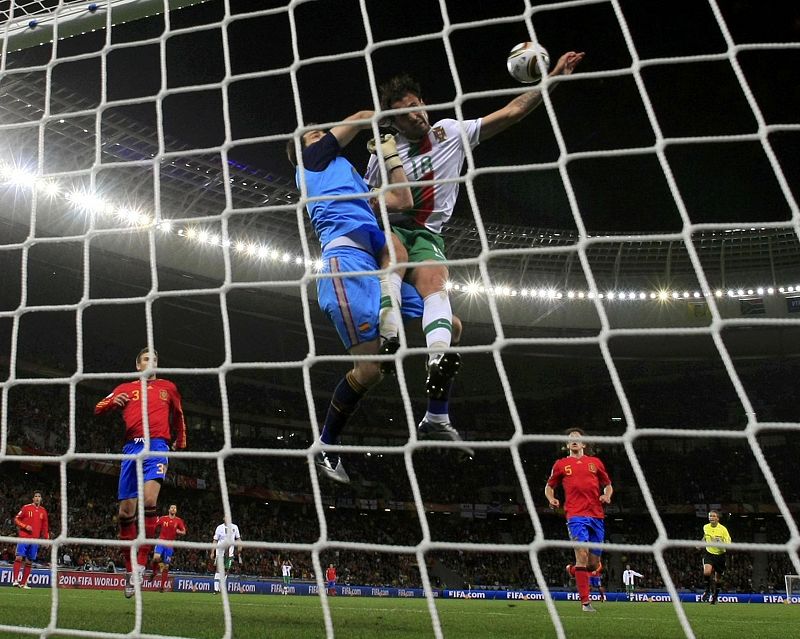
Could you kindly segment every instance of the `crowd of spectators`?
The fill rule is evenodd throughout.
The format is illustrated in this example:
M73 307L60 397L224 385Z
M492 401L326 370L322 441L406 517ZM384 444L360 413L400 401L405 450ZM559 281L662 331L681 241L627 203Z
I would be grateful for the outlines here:
M379 586L420 587L421 581L414 547L421 541L420 527L415 511L391 512L328 507L323 509L329 540L366 542L383 546L407 546L407 552L357 551L332 547L320 553L321 565L336 564L343 582ZM231 511L245 541L270 544L270 548L246 547L233 572L263 578L278 578L282 559L291 558L297 579L315 579L310 545L319 540L321 528L316 508L311 504L268 503L245 496L231 497ZM115 478L82 471L69 471L67 487L66 535L97 540L93 543L70 542L57 546L56 556L60 566L81 570L111 570L122 565L119 549L103 545L103 540L117 538ZM431 580L437 587L514 588L536 588L536 583L528 552L431 551L425 555ZM530 521L526 515L510 516L489 515L486 519L463 518L457 513L432 512L426 515L433 540L499 544L523 544L532 541ZM29 501L33 490L42 490L50 515L52 535L57 537L62 529L60 480L55 469L23 470L21 464L6 462L0 485L8 507L2 520L2 535L16 535L13 517L18 508ZM175 502L188 527L187 541L210 543L213 530L223 519L220 501L209 491L164 487L160 501L162 511ZM766 560L767 570L753 586L755 553L730 552L725 588L742 592L780 588L784 575L793 571L787 554L770 553ZM613 589L619 578L619 566L629 563L645 576L640 585L646 588L664 588L664 582L652 553L615 551L605 556L607 588ZM675 587L694 591L702 586L698 548L669 548L663 554ZM562 549L544 549L537 557L549 587L570 587L564 567L572 553ZM178 548L172 564L178 569L208 575L215 570L209 554L208 549ZM729 523L737 541L751 541L761 531L781 526L779 517L737 518ZM703 520L692 515L665 517L665 524L672 539L699 539ZM641 532L644 517L633 517L621 522L609 522L615 543L647 543ZM540 518L547 539L563 540L563 519L554 515ZM0 545L0 560L13 560L13 545ZM41 549L39 561L48 564L51 557L49 548ZM308 550L282 549L285 544L309 544Z
M234 515L246 540L284 544L317 542L321 528L314 502L308 456L289 453L311 445L307 399L302 388L229 374L225 387L230 412L229 433L232 446L287 454L233 454L225 459L225 475ZM675 505L740 504L754 516L735 520L734 541L786 542L789 529L775 513L773 490L779 489L788 503L800 503L800 476L792 473L791 452L797 438L790 430L759 435L759 443L778 485L770 486L745 439L639 438L632 444L656 505L668 514ZM527 483L538 506L544 505L539 496L555 459L565 454L559 443L527 443L519 447L522 465L518 470L508 448L484 449L467 461L455 451L418 450L412 455L413 467L424 504L432 508L426 518L432 540L501 544L526 544L534 538L534 526L526 512L523 485ZM68 385L14 384L8 392L7 444L40 454L62 455L66 452L120 453L123 429L117 416L94 418L93 405L115 385L116 380L82 380L71 399ZM352 484L346 488L320 482L328 540L414 547L423 536L416 510L359 506L357 501L413 503L414 497L403 453L345 455ZM163 511L172 502L189 525L188 541L209 542L214 527L223 520L217 458L173 458L160 502ZM67 535L103 540L116 538L116 477L67 463ZM527 553L430 552L427 558L434 582L444 586L448 573L473 586L532 587L536 582ZM626 450L621 445L602 445L598 450L617 487L608 522L609 539L621 543L652 543L658 536ZM0 483L4 497L3 534L14 536L13 515L36 488L45 491L54 536L61 532L61 483L56 464L6 462ZM219 379L216 375L175 377L184 398L191 451L216 451L225 444ZM337 564L344 582L412 586L421 584L416 554L338 550L325 551L320 561ZM662 426L739 428L742 424L734 397L711 424L677 423L687 411L663 404L657 419L641 397L657 395L656 386L666 380L681 391L683 408L708 391L667 370L644 381L628 381L635 413L650 415L640 427ZM403 445L409 439L405 419L397 419L397 399L378 393L353 421L349 443ZM737 590L775 588L792 569L786 555L775 553L757 563L753 553L731 553L726 583ZM482 410L473 410L468 396L452 403L463 432L478 439L510 435L504 402L496 397L479 399ZM516 403L520 415L538 416L524 424L526 431L558 433L571 418L561 390L552 385L543 399L521 391ZM78 568L107 570L119 560L119 551L101 544L71 543L58 547L59 564ZM700 588L697 550L682 548L665 551L672 580L680 588ZM642 585L653 588L665 586L652 553L621 553L606 564L609 583L619 579L619 565L628 562L645 575ZM248 547L235 571L263 577L277 577L286 551ZM691 511L663 517L671 539L698 539L703 521ZM547 582L556 588L567 585L564 568L569 552L545 550L538 557ZM748 387L763 389L755 395L761 418L792 417L782 402L765 400L764 381L746 374ZM175 565L201 574L213 571L206 549L179 549ZM543 510L539 514L546 538L564 540L563 516ZM313 579L314 568L310 552L291 552L296 578ZM602 405L608 391L601 385L586 388L582 407ZM607 402L596 414L587 413L580 423L601 426L600 416L617 412L619 405ZM63 361L49 353L37 353L39 377ZM463 516L462 504L487 503L491 511L479 518ZM174 475L203 480L200 489L176 488ZM112 348L103 361L127 379ZM705 371L702 378L712 385L726 381ZM14 547L0 545L0 558L7 559ZM618 424L596 434L620 434ZM326 394L314 398L318 409L325 406ZM268 500L257 489L270 489ZM785 384L785 374L773 384Z

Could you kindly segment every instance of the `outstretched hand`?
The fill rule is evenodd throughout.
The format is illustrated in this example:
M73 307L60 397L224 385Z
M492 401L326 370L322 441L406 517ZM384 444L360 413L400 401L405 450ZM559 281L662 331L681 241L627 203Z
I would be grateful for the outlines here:
M571 75L578 64L582 61L585 56L585 52L578 52L570 51L563 54L559 59L551 73L549 75L553 77L561 75Z

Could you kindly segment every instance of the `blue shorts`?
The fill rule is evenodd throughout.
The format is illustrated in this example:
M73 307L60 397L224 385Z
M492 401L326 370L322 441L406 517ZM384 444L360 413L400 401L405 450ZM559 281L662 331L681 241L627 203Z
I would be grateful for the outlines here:
M327 588L334 588L336 585L336 580L329 580L331 581L327 581Z
M343 277L320 279L317 284L318 304L335 327L346 350L350 350L354 346L379 338L380 288L379 278L374 274L355 277ZM324 252L322 273L331 274L361 271L374 271L380 269L373 254L351 247L338 247Z
M23 557L31 561L36 561L38 553L39 545L35 543L19 543L16 547L15 556Z
M172 556L174 552L174 548L162 545L157 545L154 550L154 554L157 554L161 556L161 561L166 564L170 564Z
M137 481L136 460L122 460L118 489L118 500L137 498L139 494ZM143 459L143 481L156 480L163 480L166 475L169 459L165 456L151 456ZM144 450L144 441L128 441L123 448L123 454L135 454ZM169 446L164 439L150 439L150 450L154 452L158 451L169 452Z
M423 314L424 303L422 298L416 288L410 283L403 281L401 288L401 314L404 320L408 320L412 319L421 318Z
M601 585L601 577L599 576L590 576L589 579L589 583L590 587L598 587L598 589Z
M570 540L581 542L596 543L604 541L604 519L600 518L586 517L578 517L568 518L567 523ZM589 551L598 557L602 554L602 550L597 548L593 548Z

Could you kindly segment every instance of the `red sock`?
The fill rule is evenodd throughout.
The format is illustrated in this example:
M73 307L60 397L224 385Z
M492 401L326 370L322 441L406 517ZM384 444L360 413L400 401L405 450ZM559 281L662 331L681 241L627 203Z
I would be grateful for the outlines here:
M159 561L153 560L151 568L153 572L153 576L155 577L160 568L160 566L161 562Z
M588 604L590 601L590 593L588 569L583 566L576 566L575 571L575 578L578 592L582 604Z
M156 523L158 518L157 511L155 507L151 508L145 508L144 514L145 528L145 534L147 538L155 538Z
M119 517L119 539L124 540L133 540L136 536L136 521L134 517L127 518ZM130 547L126 546L123 549L123 553L126 570L128 573L132 572L132 567L130 553Z
M156 521L158 520L156 507L152 508L145 508L144 514L145 516L145 536L148 538L155 538ZM152 546L148 544L143 544L139 549L137 557L137 563L141 566L146 566L149 554L152 549Z
M168 575L168 568L165 563L165 566L162 571L162 578L161 585L163 588L166 583Z
M22 560L18 560L14 562L13 569L13 581L20 581L21 577L20 575L22 564Z
M21 585L25 586L27 582L30 574L31 573L32 565L28 563L25 563L22 576Z

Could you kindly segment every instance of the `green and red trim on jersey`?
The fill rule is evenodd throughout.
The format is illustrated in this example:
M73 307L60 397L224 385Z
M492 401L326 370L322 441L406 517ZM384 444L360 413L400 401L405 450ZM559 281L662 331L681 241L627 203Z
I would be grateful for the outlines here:
M412 195L414 206L410 213L413 213L415 223L424 228L428 218L434 210L435 197L434 199L435 186L432 184L418 187L411 186L410 188ZM408 157L410 159L414 157L421 156L432 151L432 145L429 133L419 141L415 142L409 142ZM427 181L435 179L435 172L432 170L419 177L419 181Z

